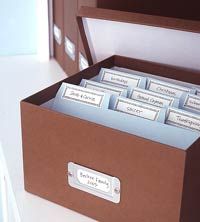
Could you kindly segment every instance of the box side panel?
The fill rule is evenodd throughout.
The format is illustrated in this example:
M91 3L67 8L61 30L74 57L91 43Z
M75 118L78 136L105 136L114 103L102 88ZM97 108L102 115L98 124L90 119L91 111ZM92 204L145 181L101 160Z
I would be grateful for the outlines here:
M23 102L22 107L23 154L24 160L25 187L27 191L88 216L100 221L109 222L147 222L151 221L156 222L179 222L184 170L185 152L180 150L163 145L140 138L118 131L65 115L42 109L34 105ZM106 174L119 178L121 182L121 200L120 204L115 204L70 187L67 181L67 166L68 162L73 162Z
M187 221L194 222L199 222L200 220L200 138L187 152L186 161L185 174L184 183L183 196L181 212L181 222L189 222Z

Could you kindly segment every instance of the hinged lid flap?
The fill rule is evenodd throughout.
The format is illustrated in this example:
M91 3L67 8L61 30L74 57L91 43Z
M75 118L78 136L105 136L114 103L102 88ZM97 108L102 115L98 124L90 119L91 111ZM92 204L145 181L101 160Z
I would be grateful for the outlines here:
M119 55L150 61L182 67L200 70L200 22L180 19L155 16L126 12L95 8L86 7L82 7L79 12L78 17L78 22L86 53L90 64L98 62L112 55Z

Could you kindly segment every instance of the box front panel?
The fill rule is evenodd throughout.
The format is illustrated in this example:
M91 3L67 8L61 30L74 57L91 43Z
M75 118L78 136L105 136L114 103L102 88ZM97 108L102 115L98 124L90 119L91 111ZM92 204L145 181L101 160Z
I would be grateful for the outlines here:
M147 222L151 221L156 222L179 222L184 171L185 155L183 151L111 129L57 113L23 102L22 105L22 118L24 161L25 185L27 191L37 195L103 222L119 222L123 221L130 222ZM69 162L75 163L88 168L119 179L121 183L121 202L117 204L111 202L71 187L68 185L67 174L67 166Z

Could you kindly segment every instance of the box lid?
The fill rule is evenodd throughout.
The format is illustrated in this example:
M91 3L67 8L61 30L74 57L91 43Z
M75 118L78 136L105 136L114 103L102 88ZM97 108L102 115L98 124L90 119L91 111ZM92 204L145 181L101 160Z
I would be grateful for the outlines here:
M147 15L135 13L118 11L113 10L87 7L82 7L79 12L77 18L80 31L90 66L91 65L113 55L118 55L155 62L165 64L198 70L200 70L200 21L195 21L172 18Z

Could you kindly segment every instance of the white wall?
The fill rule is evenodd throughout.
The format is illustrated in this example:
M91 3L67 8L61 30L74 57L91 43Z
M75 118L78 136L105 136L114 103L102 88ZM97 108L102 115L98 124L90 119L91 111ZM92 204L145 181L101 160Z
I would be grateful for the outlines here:
M31 54L35 54L37 51L37 22L37 14L36 10L37 0L0 0L0 28L1 26L0 35L0 56L5 55Z

